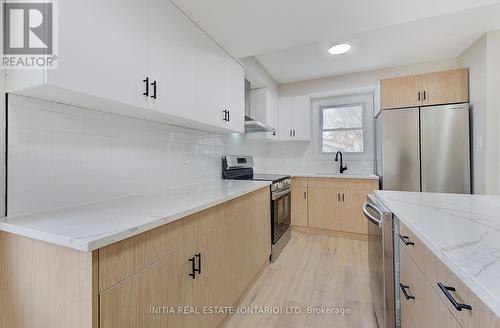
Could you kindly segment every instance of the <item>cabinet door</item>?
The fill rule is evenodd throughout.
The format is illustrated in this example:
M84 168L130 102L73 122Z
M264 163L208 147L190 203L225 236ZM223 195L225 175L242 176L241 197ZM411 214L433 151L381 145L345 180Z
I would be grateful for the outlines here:
M196 278L191 280L192 300L192 306L202 311L204 307L228 307L234 305L238 296L234 287L237 278L234 274L235 257L234 242L235 238L234 233L234 220L229 220L225 223L218 226L208 226L204 232L202 237L190 246L190 256L201 255L201 272ZM226 315L222 314L201 313L189 316L190 327L217 327L224 319Z
M307 141L311 140L311 99L307 96L293 97L293 139L297 141Z
M346 189L343 192L342 227L342 231L349 232L364 234L368 234L368 223L366 219L363 215L361 209L364 202L366 202L368 191L366 190L362 190Z
M421 84L421 79L420 75L419 75L383 80L380 83L380 103L381 109L402 108L407 107L420 106L422 103L422 94L418 93L422 91Z
M279 97L272 92L269 92L270 96L269 99L268 120L268 125L274 128L277 131L273 134L274 133L268 133L268 138L272 140L278 140L279 132Z
M157 92L156 99L150 98L150 109L190 119L197 119L196 111L197 63L197 28L192 21L176 8L170 1L154 0L149 0L149 75L151 82L156 81L157 85Z
M459 328L460 326L457 321L449 311L443 302L435 292L421 271L409 256L406 251L402 249L400 253L400 283L407 286L405 289L408 296L414 297L414 299L407 299L403 292L403 290L400 286L401 314L401 327L404 328L414 327Z
M307 191L307 187L299 187L293 186L292 188L291 211L291 215L292 225L307 227L308 225L308 208Z
M460 69L454 70L426 74L422 75L422 85L421 90L426 92L422 103L425 105L432 105L467 102L469 101L468 69Z
M147 38L147 0L111 0L107 1L91 0L58 1L59 14L59 66L57 70L47 70L47 83L59 87L119 102L142 107L147 107L147 98L142 95L145 88L143 81L147 74ZM86 24L82 25L82 17L92 17Z
M235 132L244 132L245 99L245 82L244 71L238 62L226 54L225 57L225 109L229 110L229 122L226 122L229 129Z
M235 219L235 228L234 232L235 240L234 248L236 252L236 262L232 273L236 275L236 282L234 286L239 296L247 288L263 264L269 261L271 242L270 219L270 210L269 203L266 201L251 209L242 213Z
M340 197L342 190L330 188L308 187L308 222L310 227L333 230L341 230L342 203Z
M279 98L279 140L285 141L292 140L293 118L293 97L285 97L283 98Z
M190 270L186 248L181 248L136 274L101 293L99 302L100 328L109 328L170 327L186 327L189 317L181 314L168 314L168 312L161 313L161 311L167 311L169 306L175 308L189 306L190 291L188 274ZM164 308L154 308L155 306Z
M197 40L198 56L198 73L197 84L198 100L196 112L200 121L218 126L225 126L225 122L223 119L223 111L226 110L225 105L225 65L226 55L222 49L211 39L203 32L199 30Z

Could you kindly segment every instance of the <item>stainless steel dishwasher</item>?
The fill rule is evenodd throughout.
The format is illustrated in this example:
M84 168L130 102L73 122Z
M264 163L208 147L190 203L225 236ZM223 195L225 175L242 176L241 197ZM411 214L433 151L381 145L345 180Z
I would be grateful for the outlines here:
M397 239L393 237L398 234L397 220L393 219L393 214L377 199L375 195L370 194L367 198L367 202L362 206L363 213L369 222L368 229L368 252L370 289L374 310L379 328L392 328L399 327L399 289L396 288L399 278L399 249Z

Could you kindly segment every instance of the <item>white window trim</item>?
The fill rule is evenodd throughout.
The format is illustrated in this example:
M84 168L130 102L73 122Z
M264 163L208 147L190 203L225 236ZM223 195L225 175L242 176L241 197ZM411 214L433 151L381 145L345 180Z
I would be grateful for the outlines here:
M363 130L363 152L358 152L342 151L343 154L349 154L356 155L356 154L360 155L365 153L367 148L366 146L367 142L366 133L366 124L365 120L366 112L366 102L350 103L336 104L328 105L324 105L319 107L320 122L319 123L319 134L320 150L321 154L325 154L329 155L337 153L336 151L330 152L323 152L323 141L324 143L323 134L324 132L333 131L340 131ZM324 109L335 108L352 107L356 106L361 106L361 127L351 128L343 128L323 129L323 113Z
M365 103L364 124L365 129L364 138L364 153L344 153L344 159L350 161L374 161L374 135L373 112L374 107L373 92L360 93L337 95L312 99L312 109L313 113L312 128L311 155L314 156L314 160L327 161L333 161L334 153L322 153L322 137L319 132L321 128L319 116L320 108L345 104Z

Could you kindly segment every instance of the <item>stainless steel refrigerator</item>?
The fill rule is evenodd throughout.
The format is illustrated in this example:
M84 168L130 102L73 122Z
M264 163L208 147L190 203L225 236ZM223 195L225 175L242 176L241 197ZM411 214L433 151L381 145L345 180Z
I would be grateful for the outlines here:
M377 173L381 179L381 189L389 190L435 192L470 194L471 188L469 126L469 103L462 104L422 107L388 110L382 110L375 120L376 124L376 163Z

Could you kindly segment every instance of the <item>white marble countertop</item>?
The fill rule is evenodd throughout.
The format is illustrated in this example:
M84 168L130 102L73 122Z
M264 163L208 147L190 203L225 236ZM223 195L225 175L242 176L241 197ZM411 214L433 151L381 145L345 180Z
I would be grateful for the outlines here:
M179 219L270 185L268 181L251 181L217 180L213 182L182 187L146 194L110 200L30 214L4 218L0 220L0 230L78 250L88 252L127 238Z
M437 256L486 304L500 317L500 196L468 195L385 191L375 191L375 195Z
M357 179L374 180L378 180L379 178L377 175L373 174L349 174L329 173L292 173L291 176L294 177L299 177L320 178L329 178L350 179Z

